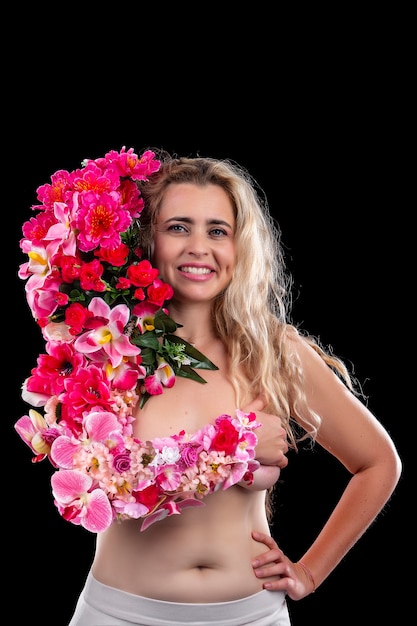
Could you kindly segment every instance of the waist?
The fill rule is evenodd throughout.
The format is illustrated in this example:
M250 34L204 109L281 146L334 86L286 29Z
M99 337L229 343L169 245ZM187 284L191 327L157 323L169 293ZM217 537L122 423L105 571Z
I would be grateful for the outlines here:
M286 604L286 596L284 592L271 592L263 590L251 595L234 601L206 603L190 603L163 601L128 593L103 584L96 580L90 571L82 595L83 601L104 615L150 626L186 624L217 625L221 622L222 626L232 625L237 626L251 623L274 624L278 623L277 618L285 619L288 614ZM263 621L269 616L272 621ZM286 624L291 622L278 622Z
M98 536L95 556L92 571L96 579L105 584L135 594L162 600L178 602L210 602L234 600L261 591L263 582L255 577L251 563L252 559L267 550L266 546L253 540L250 531L269 532L260 494L233 494L230 488L227 500L223 494L207 497L207 507L187 510L181 515L175 515L158 522L141 532L139 523L134 520L128 520L112 526L104 533ZM249 507L252 514L248 513L248 504L252 500L255 504ZM246 499L246 507L242 506L241 498Z
M258 579L254 574L249 557L244 566L218 569L204 566L198 566L184 570L178 569L176 573L166 573L163 568L156 574L154 568L148 568L145 562L141 562L139 566L142 572L138 572L138 568L129 574L129 570L114 576L108 571L104 572L93 564L92 572L97 580L106 586L114 587L138 597L142 596L151 599L176 603L220 603L238 600L257 593L263 589L263 583L268 579Z

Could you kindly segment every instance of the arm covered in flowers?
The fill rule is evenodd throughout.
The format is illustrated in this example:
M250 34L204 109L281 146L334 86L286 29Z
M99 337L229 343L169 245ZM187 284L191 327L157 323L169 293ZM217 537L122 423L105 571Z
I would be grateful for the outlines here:
M60 514L67 520L92 532L100 532L109 527L114 520L145 518L140 529L145 530L149 525L170 515L180 513L186 507L203 505L202 499L208 494L244 481L249 484L253 481L253 472L259 468L259 462L255 460L255 447L258 439L253 431L259 427L255 413L237 410L235 416L223 415L191 435L182 431L176 435L143 442L131 435L131 430L112 412L94 410L84 417L82 431L75 436L62 422L49 426L37 411L31 410L29 416L22 417L16 424L16 430L37 456L41 452L48 457L56 470L51 479L54 500Z

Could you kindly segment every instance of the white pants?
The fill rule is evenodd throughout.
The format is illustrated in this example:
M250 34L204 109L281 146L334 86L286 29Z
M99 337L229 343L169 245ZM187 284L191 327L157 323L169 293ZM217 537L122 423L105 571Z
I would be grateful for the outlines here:
M90 571L69 626L151 626L182 626L186 623L190 626L291 626L285 592L264 590L243 599L226 602L203 604L167 602L135 595L105 585L95 580Z

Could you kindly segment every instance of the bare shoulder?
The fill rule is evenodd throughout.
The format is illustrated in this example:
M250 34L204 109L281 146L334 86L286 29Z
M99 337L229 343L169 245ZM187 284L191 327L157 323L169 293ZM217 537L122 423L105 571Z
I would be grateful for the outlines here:
M350 472L355 473L360 468L379 462L382 458L389 459L392 471L397 475L398 458L392 441L379 419L371 412L364 400L351 390L323 357L324 353L321 346L290 330L286 338L287 349L299 359L305 396L310 407L321 419L317 437L317 441L341 461Z
M288 325L283 336L283 342L287 353L290 358L297 358L302 366L304 368L317 366L324 367L324 370L328 369L326 364L322 357L325 353L322 347L313 338L304 336L293 326Z

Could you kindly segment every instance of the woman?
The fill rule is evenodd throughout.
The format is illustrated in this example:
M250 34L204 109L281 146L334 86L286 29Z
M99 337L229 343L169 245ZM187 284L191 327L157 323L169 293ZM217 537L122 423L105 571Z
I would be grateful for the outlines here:
M139 184L145 205L141 217L143 249L173 291L168 313L180 324L175 333L205 354L218 369L204 371L204 386L180 375L172 387L136 405L133 432L140 441L153 441L185 431L192 434L222 415L233 415L238 407L258 420L256 458L261 463L250 478L204 497L204 507L196 506L163 518L141 530L141 519L126 519L99 533L93 564L69 626L186 624L290 625L286 596L298 601L316 590L375 519L393 493L401 472L400 458L387 432L359 399L343 363L289 323L287 279L277 230L249 174L233 162L204 158L174 158L162 153L160 168ZM352 477L318 537L298 562L291 561L271 538L269 496L282 468L286 465L287 440L295 450L300 439L310 437L340 460Z
M258 600L275 618L255 615L255 624L289 624L284 604L286 594L297 601L315 590L326 578L379 513L393 491L400 474L400 460L385 430L351 391L345 367L287 324L284 309L285 286L282 275L282 258L269 216L262 208L247 174L231 163L207 159L168 159L142 188L148 229L150 256L174 291L169 313L183 325L176 332L209 357L220 369L205 373L207 384L196 389L193 381L179 379L171 390L148 401L136 415L135 432L142 441L182 430L195 431L221 413L233 413L236 407L250 405L260 393L267 397L267 409L280 416L292 445L297 445L290 420L295 419L305 431L341 461L353 477L318 538L302 558L303 565L291 562L278 548L270 536L265 506L265 492L277 479L279 471L265 469L251 487L237 486L208 496L205 508L186 511L183 515L171 517L140 534L136 520L113 525L97 538L97 550L90 574L101 585L165 603L184 603L186 608L157 603L151 605L152 616L168 619L178 610L181 617L171 623L226 623L236 615L240 603L268 588L280 597ZM137 614L137 624L160 623ZM76 615L70 625L88 624ZM337 372L345 378L347 385L341 382ZM230 623L253 623L249 619ZM273 551L265 553L263 543Z

